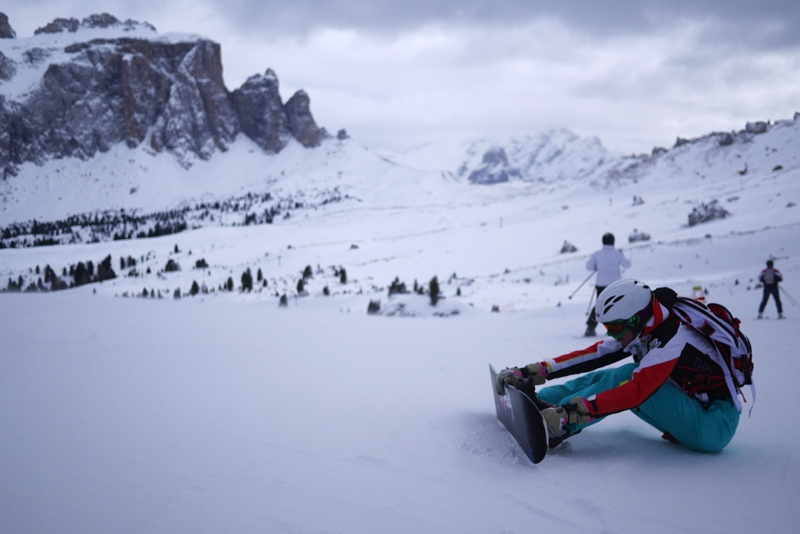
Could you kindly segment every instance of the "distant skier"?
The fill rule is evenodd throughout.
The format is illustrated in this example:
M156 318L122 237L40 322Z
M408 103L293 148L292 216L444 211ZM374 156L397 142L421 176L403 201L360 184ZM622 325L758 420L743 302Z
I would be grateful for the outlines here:
M661 432L663 438L701 452L719 452L731 441L739 423L741 404L738 398L738 388L748 383L750 376L736 372L752 372L749 341L733 327L737 320L721 321L706 306L690 299L678 297L672 289L664 287L653 291L646 285L633 279L623 279L608 286L599 296L595 307L599 321L603 323L610 337L587 348L520 367L509 368L498 373L496 387L501 392L505 384L524 389L540 408L547 427L551 448L607 416L628 410ZM543 385L547 380L585 373L572 380L535 391L530 385ZM716 348L723 345L731 348L731 354L739 358L734 369ZM635 361L620 366L602 369L630 356Z
M782 304L780 298L779 287L778 285L783 279L782 275L778 269L774 268L774 264L773 260L766 261L767 268L762 271L758 278L763 285L763 297L758 310L758 319L762 319L764 310L767 304L770 294L774 298L778 313L778 319L784 319L782 312Z
M608 286L612 283L621 279L621 268L625 269L630 268L631 264L629 260L625 257L622 251L614 248L615 240L614 234L607 233L602 236L602 248L591 255L586 265L587 270L597 272L596 285L595 289L597 296ZM587 321L586 337L592 337L596 335L595 331L597 324L595 311L593 308Z

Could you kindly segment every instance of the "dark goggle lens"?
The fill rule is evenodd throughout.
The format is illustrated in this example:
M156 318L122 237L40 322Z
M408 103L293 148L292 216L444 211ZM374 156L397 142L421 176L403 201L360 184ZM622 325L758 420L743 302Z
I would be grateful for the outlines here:
M612 337L616 339L620 338L624 333L626 329L626 324L622 321L617 321L610 323L603 323L606 329L608 334Z

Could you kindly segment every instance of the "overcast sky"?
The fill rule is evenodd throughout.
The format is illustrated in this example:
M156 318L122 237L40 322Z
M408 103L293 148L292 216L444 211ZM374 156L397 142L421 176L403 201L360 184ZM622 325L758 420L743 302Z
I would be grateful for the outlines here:
M566 128L582 136L598 136L607 148L620 153L647 153L655 146L672 147L677 136L694 137L710 132L742 129L747 121L790 119L800 108L800 9L796 0L779 1L709 0L574 0L401 0L5 0L2 6L19 38L32 36L34 30L57 17L83 18L93 13L107 12L119 18L151 22L160 33L196 33L221 43L225 81L229 91L238 87L250 76L272 68L278 75L284 102L299 88L307 91L316 121L333 133L345 127L354 139L376 148L399 148L437 139L490 137L534 133L551 128Z

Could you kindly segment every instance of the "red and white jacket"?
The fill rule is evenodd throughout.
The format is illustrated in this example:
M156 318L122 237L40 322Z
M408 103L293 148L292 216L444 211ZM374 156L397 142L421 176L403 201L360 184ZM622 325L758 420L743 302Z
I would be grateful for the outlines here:
M670 380L689 395L702 402L718 399L732 399L722 369L713 359L716 349L708 338L696 330L684 324L666 307L654 299L654 313L637 339L624 349L619 341L610 338L583 349L541 362L547 371L547 378L551 379L591 371L617 362L631 356L639 363L631 379L603 392L586 399L592 416L603 416L631 409L643 403L659 388Z

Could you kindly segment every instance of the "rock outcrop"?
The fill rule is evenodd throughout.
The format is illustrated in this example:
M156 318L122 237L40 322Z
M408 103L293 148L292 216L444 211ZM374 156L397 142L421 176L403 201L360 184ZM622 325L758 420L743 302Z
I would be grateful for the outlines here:
M299 90L286 102L285 109L289 130L296 139L307 148L317 147L326 136L327 138L327 133L324 129L317 126L310 111L310 99L304 90Z
M10 25L7 15L4 13L0 12L0 39L13 39L17 36L15 32Z
M147 22L142 23L128 19L124 22L107 13L93 14L81 21L74 18L58 18L44 26L34 31L34 35L45 34L52 34L64 32L77 32L80 28L90 29L120 27L126 31L130 31L139 27L143 26L155 32L155 28Z
M502 147L492 147L483 154L481 166L471 172L468 178L471 183L486 185L498 183L508 182L511 177L520 177L520 170L510 166L506 152Z
M227 150L241 132L251 138L268 153L278 153L294 138L307 147L317 147L328 134L317 126L309 110L309 97L300 90L284 105L278 91L278 78L272 70L252 77L231 94L224 85L220 44L200 38L159 38L150 24L131 21L121 22L109 14L89 16L80 23L75 19L58 19L35 31L38 37L16 41L22 50L8 56L0 52L0 168L6 174L15 174L18 165L27 162L41 163L50 158L76 157L87 159L122 142L132 149L145 143L156 152L171 152L185 168L197 159L206 160L216 152ZM3 80L11 80L21 67L41 69L41 79L21 96L3 94ZM46 35L63 32L76 33L74 41L62 49L53 44ZM84 29L94 29L84 41L79 38ZM103 33L95 30L109 28L108 37Z
M286 114L280 97L278 80L276 74L269 68L264 75L255 75L249 78L240 88L235 90L232 94L233 103L242 131L266 151L276 153L281 151L286 145L291 137Z

